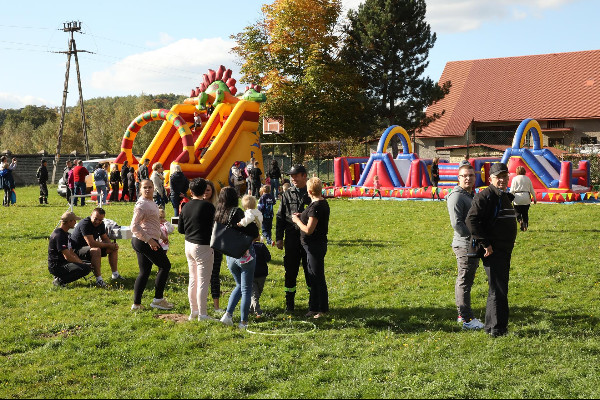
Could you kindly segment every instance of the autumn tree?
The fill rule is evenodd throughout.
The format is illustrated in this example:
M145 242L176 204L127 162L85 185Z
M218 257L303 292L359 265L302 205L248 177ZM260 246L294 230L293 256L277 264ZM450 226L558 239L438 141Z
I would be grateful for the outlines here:
M402 126L409 131L418 130L441 116L441 113L427 117L425 113L426 107L441 99L449 92L450 82L444 83L440 86L427 77L422 76L428 64L428 55L436 40L436 36L425 19L426 13L426 0L365 0L356 11L350 10L348 14L348 22L344 29L345 41L341 54L343 61L357 68L364 80L370 115L384 127L394 124Z
M285 139L296 142L307 141L320 141L353 135L358 132L363 103L361 99L360 80L354 70L343 65L337 57L339 37L335 34L341 11L340 0L278 0L262 7L262 18L253 25L246 27L242 32L232 36L237 43L232 52L239 57L243 82L258 83L267 88L267 101L261 109L262 116L285 117Z

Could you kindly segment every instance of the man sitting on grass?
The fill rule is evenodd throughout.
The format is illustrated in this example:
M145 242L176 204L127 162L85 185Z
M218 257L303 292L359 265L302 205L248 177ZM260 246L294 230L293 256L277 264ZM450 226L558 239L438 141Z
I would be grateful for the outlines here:
M73 248L80 258L91 262L93 268L97 286L101 287L105 287L106 285L101 275L101 258L108 255L109 262L112 272L112 279L123 279L118 272L118 244L111 242L107 234L105 226L103 221L105 216L105 210L101 208L95 208L90 217L83 219L75 228L71 236L72 244Z
M53 283L56 286L64 286L69 283L86 276L91 272L91 264L83 261L73 252L68 231L74 227L76 222L80 218L71 212L67 212L62 215L60 227L55 229L49 239L48 256L48 269L51 274L55 276Z

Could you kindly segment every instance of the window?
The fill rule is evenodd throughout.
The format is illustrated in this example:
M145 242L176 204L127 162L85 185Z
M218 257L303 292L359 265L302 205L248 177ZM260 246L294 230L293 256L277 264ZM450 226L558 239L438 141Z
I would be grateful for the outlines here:
M549 138L549 146L551 147L555 147L558 145L564 145L564 139L562 138Z
M444 147L444 140L442 139L440 140L435 140L435 147L437 148Z
M581 144L584 145L597 144L598 142L598 138L596 137L587 137L587 136L581 138Z
M547 127L548 129L565 128L565 120L550 120L552 121L547 121Z

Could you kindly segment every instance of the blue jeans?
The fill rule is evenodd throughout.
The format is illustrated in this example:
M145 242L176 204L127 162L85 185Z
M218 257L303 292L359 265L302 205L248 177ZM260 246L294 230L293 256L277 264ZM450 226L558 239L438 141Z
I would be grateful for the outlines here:
M250 246L249 251L254 259L246 264L241 264L239 260L231 257L227 256L227 264L236 284L236 286L231 293L226 312L232 316L235 309L241 298L241 321L247 322L251 303L251 299L253 287L254 274L256 263L256 255L254 250L254 246Z
M273 195L277 201L278 198L279 192L279 179L271 179L270 182L272 190Z
M86 185L85 181L83 182L76 182L74 183L75 189L75 195L85 195L86 193ZM85 204L85 197L81 197L81 205L84 206ZM74 204L76 207L78 198L74 198Z
M102 200L102 204L106 204L106 202L108 195L108 189L106 185L99 185L101 186L97 186L97 200L99 205L100 203L100 199Z
M181 202L182 198L180 198L178 194L176 198L175 196L171 195L170 197L171 203L174 209L174 216L177 217L179 216L179 206Z
M262 235L263 237L266 241L268 245L272 245L272 232L273 218L265 218L263 219L262 228Z

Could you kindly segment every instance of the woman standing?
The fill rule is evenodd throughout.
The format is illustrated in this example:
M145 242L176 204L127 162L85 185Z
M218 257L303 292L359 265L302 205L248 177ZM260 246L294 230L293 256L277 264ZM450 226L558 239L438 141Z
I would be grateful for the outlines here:
M192 199L181 211L178 224L178 232L185 235L185 252L189 269L189 276L188 295L191 311L189 318L190 321L197 319L198 321L214 319L207 315L207 298L210 278L212 272L214 259L213 250L210 245L215 214L215 206L203 198L208 184L203 178L195 178L190 185Z
M171 167L171 172L169 180L170 188L170 199L174 209L174 216L179 217L179 207L182 200L186 195L189 188L189 182L183 173L180 166L173 163Z
M210 284L211 288L211 294L213 301L214 310L219 313L223 312L220 307L220 298L221 294L220 275L221 266L223 259L223 253L213 249L214 257L213 267L212 271ZM207 186L203 198L205 200L216 206L217 202L217 193L214 184L210 180L206 180Z
M438 200L441 200L439 193L438 185L439 183L440 178L439 171L439 157L435 157L432 162L431 171L432 193L432 200L435 199L435 195L437 194L438 198Z
M301 243L307 254L307 269L310 277L311 287L309 302L309 312L305 315L308 317L319 318L329 312L328 291L324 271L324 262L327 251L327 239L330 210L328 203L322 196L322 182L317 178L311 178L307 183L307 189L312 202L301 214L297 213L292 216L292 221L300 227L301 235Z
M163 173L164 169L162 163L158 162L153 165L152 169L153 171L150 178L155 186L154 199L155 203L164 210L165 204L166 193L164 185L164 177Z
M164 297L164 290L167 282L171 264L165 251L158 242L159 239L168 240L168 238L163 236L160 227L160 212L158 206L153 202L154 187L151 180L145 180L141 181L140 197L134 207L131 229L133 234L132 245L137 254L139 273L134 286L134 302L131 309L136 310L142 309L141 303L142 295L150 275L153 263L159 267L155 282L155 296L150 306L162 310L169 310L173 308L173 304L169 303Z
M531 181L530 178L525 175L526 171L523 166L518 166L516 169L517 176L513 178L511 186L511 192L515 197L514 201L514 206L517 216L517 220L520 224L520 231L527 231L528 229L529 218L528 213L532 199L533 199L534 204L537 204L536 194Z
M220 321L224 324L229 326L233 325L232 315L236 307L241 298L241 323L237 326L241 329L247 329L249 310L250 308L254 274L256 262L256 258L254 246L250 245L248 250L252 256L252 260L246 263L241 263L242 259L237 259L227 256L227 264L236 284L236 286L232 292L229 299L227 309ZM244 212L238 206L238 197L234 188L228 187L224 187L220 193L216 213L215 220L223 224L227 224L231 218L231 226L236 229L254 238L258 238L259 234L258 226L254 223L250 223L247 227L238 227L237 225L244 217Z
M127 160L125 160L122 167L121 172L122 192L121 196L120 201L125 201L125 195L129 196L129 185L128 185L129 165Z
M121 180L120 172L117 164L112 164L111 168L110 177L110 183L112 190L110 197L110 202L119 202L119 188Z

